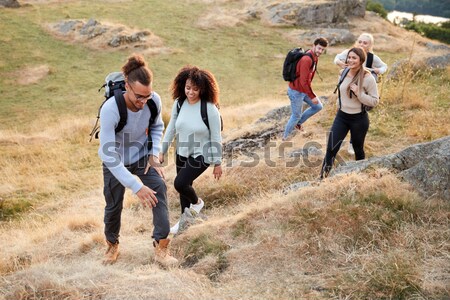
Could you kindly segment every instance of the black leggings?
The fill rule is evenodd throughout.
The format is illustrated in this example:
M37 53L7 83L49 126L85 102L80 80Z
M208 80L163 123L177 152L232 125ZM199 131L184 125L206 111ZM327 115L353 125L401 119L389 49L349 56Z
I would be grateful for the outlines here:
M339 110L332 125L328 138L327 149L322 168L322 170L326 175L331 169L337 154L348 132L350 131L353 146L355 153L355 159L360 160L365 159L364 146L364 142L369 126L369 120L367 112L364 112L356 114L348 114Z
M181 213L183 213L185 208L190 206L190 204L198 204L198 197L195 191L192 186L194 180L202 174L209 166L209 164L205 163L203 156L199 156L195 158L191 156L187 158L176 154L176 167L177 175L174 181L174 186L177 191L180 195Z

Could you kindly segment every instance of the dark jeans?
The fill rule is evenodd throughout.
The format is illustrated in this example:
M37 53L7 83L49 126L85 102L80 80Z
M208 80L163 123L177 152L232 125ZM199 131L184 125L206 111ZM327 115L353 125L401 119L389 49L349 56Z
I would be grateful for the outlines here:
M351 139L355 153L355 159L360 160L365 159L364 146L365 137L369 127L369 120L367 112L364 112L356 114L348 114L339 110L332 125L328 138L327 149L322 168L327 173L330 171L336 156L349 130L351 134Z
M209 166L209 164L205 163L203 156L199 156L195 158L191 156L187 158L176 154L176 167L177 175L174 181L174 186L177 191L180 195L181 213L183 213L185 208L190 206L190 204L196 204L198 201L198 197L195 191L192 186L194 180L202 174Z
M144 172L148 159L146 156L139 161L127 167L130 172L140 178L143 184L153 190L158 201L156 207L152 208L153 218L153 224L154 228L152 237L158 241L167 238L170 230L169 218L166 191L167 191L165 183L159 174L152 167L145 175ZM104 194L106 202L104 217L105 231L105 235L107 240L112 243L118 242L121 223L121 217L125 188L114 176L105 165L103 165L104 187Z

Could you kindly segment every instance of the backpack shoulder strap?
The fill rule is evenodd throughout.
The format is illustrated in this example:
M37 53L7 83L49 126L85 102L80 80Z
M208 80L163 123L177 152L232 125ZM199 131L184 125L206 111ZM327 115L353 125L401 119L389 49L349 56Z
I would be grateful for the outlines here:
M115 133L117 133L121 131L126 124L127 122L127 109L124 97L122 91L118 89L114 91L114 95L116 103L118 107L120 118L119 122L116 128L115 129Z
M149 127L154 123L159 113L158 110L157 106L153 98L150 98L147 102L147 106L149 107L151 115L150 116L149 123Z
M153 98L150 98L147 102L147 106L149 107L150 113L149 123L148 127L147 136L148 134L147 141L147 146L149 153L152 149L153 145L153 143L150 130L158 115L159 114L157 106Z
M210 129L209 124L208 116L207 111L207 101L202 99L201 100L201 116L203 121L208 129L208 130Z
M315 63L312 53L311 54L310 50L307 50L305 53L305 55L309 56L311 58L312 62L310 69L313 69L316 63Z
M181 105L182 106L185 100L185 98L181 98L183 99L177 99L177 113L178 115L181 109Z
M370 52L368 52L367 55L366 64L366 68L372 69L370 68L372 68L373 62L374 54Z
M350 69L347 66L342 72L339 79L338 83L335 89L334 93L336 93L337 90L338 92L339 107L342 107L341 101L340 86L347 75Z

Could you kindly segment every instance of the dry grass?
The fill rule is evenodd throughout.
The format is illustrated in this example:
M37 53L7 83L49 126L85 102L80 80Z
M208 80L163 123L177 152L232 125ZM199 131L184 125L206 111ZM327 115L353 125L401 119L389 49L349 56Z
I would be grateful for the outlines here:
M38 80L48 98L38 100L48 104L35 111L25 109L36 106L26 103L23 107L11 106L11 115L16 117L0 131L0 219L1 256L0 263L0 299L355 299L441 299L449 294L449 204L438 200L426 201L418 196L412 188L384 169L336 177L317 183L318 167L280 155L280 141L274 141L272 148L253 151L259 160L249 168L241 164L251 157L238 156L224 166L224 175L219 182L214 181L211 168L195 182L195 188L206 203L205 210L208 220L193 226L173 240L173 251L183 266L179 269L161 270L153 261L151 211L143 209L136 197L126 192L121 231L121 255L117 264L106 267L101 264L104 248L101 166L97 154L97 143L87 143L93 114L91 94L80 100L84 106L72 104L61 108L56 100L69 93L59 87L70 83L57 60L49 63L50 72ZM224 138L230 139L255 128L250 124L273 108L288 104L284 86L269 78L276 76L267 70L282 62L285 45L275 41L287 28L277 28L265 33L253 23L231 28L222 28L229 15L206 17L206 29L191 36L197 24L173 24L177 28L154 23L164 37L164 44L188 49L170 57L153 57L152 62L158 75L159 92L182 63L199 61L213 70L220 80L223 103L221 110L225 124ZM386 80L381 87L382 103L370 114L371 125L366 144L367 157L391 153L415 142L422 142L449 134L448 111L449 69L437 73L419 69L396 80ZM376 34L378 49L390 64L411 48L411 37L385 23L375 25L372 15L357 28ZM331 98L322 112L307 122L306 132L293 138L287 152L314 142L323 152L327 133L335 113L335 105ZM331 94L335 68L331 63L331 55L324 55L320 66L324 81L315 79L315 90L324 95ZM179 217L178 196L173 187L175 168L171 161L166 168L171 224ZM198 46L204 41L198 36L213 36L212 53L219 48L226 50L218 62L203 61L206 56ZM71 62L82 59L102 66L112 62L86 52L75 52L72 45L64 50L71 55ZM198 10L198 2L225 6L217 11L235 12L240 3L226 0L189 1L191 13ZM285 195L279 191L292 183L310 179L311 186ZM237 44L243 34L257 41L242 41L243 52L233 52L230 41ZM34 49L30 61L43 60L45 50ZM417 43L412 51L414 59L423 56L425 49ZM8 66L8 73L23 69L1 60L0 67ZM67 10L76 9L85 12L75 1L66 1ZM36 6L51 3L55 9L59 1L30 1ZM231 71L255 68L241 78ZM258 69L255 60L264 61L264 72ZM4 78L5 87L14 84L14 78ZM340 152L342 160L354 160L344 151ZM34 84L19 87L29 94ZM83 68L63 65L72 73ZM165 108L163 119L167 123L171 113ZM168 9L174 15L163 19L185 19ZM49 14L43 7L30 10ZM83 117L71 116L79 108ZM341 51L343 47L330 49L331 54ZM322 155L311 158L320 164ZM172 101L167 101L164 108L171 107ZM234 64L234 59L249 54ZM387 27L389 38L384 33Z
M373 171L365 174L342 176L329 180L318 186L306 188L302 191L283 196L271 194L270 201L258 197L252 201L235 209L230 207L228 217L216 215L206 223L195 226L175 241L177 252L189 266L196 261L192 268L210 277L214 274L214 279L225 284L220 287L225 299L232 298L233 293L245 299L252 299L252 295L258 295L265 299L288 299L306 297L352 299L401 299L437 297L446 293L445 282L449 279L448 275L426 279L422 271L425 265L432 264L435 272L443 274L450 264L444 261L448 254L448 204L442 202L424 203L409 187L387 171ZM264 287L271 286L270 291Z

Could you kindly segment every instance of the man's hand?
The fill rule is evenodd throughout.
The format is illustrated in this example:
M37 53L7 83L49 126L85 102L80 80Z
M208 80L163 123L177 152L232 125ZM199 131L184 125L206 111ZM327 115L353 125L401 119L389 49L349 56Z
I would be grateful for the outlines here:
M222 169L221 165L215 165L213 170L213 174L215 179L219 180L222 175Z
M153 167L158 174L164 179L165 179L165 175L164 170L160 162L159 158L153 155L149 155L148 159L148 163L145 169L144 174L148 174L147 173L151 166L152 167Z
M158 201L155 195L157 193L145 185L136 193L136 194L140 200L144 207L148 207L150 208L155 207L158 202Z
M316 97L311 100L313 104L318 104L319 102L319 97Z

